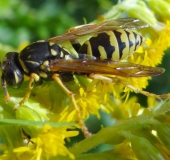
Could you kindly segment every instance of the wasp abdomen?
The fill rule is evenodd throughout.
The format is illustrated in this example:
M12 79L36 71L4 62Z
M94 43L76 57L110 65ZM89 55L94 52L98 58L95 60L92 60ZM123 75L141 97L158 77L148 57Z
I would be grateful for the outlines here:
M87 54L94 56L97 58L102 59L102 60L107 59L115 61L118 61L127 57L134 53L142 44L144 42L144 38L141 35L129 30L128 31L126 30L119 29L117 30L109 31L100 33L96 36L91 37L88 41L85 42L79 50L78 53Z

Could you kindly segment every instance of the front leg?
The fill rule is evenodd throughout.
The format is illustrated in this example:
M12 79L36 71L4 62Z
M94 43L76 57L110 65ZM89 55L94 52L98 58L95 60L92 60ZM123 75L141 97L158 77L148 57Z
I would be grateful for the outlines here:
M4 91L5 99L8 103L10 101L10 97L8 92L5 79L3 75L1 77L1 85Z
M38 82L40 79L39 75L38 75L35 73L31 73L30 78L28 82L28 89L24 97L19 103L14 106L14 110L15 110L20 106L25 103L30 96L30 94L33 88L33 84L34 82Z

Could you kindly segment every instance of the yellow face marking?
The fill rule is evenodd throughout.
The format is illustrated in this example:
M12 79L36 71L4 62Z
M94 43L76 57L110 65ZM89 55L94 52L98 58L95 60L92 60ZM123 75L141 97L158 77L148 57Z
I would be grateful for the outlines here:
M102 60L107 59L107 54L104 47L102 46L98 46L98 49L100 53L100 59Z
M31 55L29 55L28 58L29 60L31 57Z
M52 55L55 56L57 55L57 52L54 50L52 49L50 50Z
M16 72L14 72L14 76L16 84L20 81L19 80Z
M48 77L46 73L45 72L41 72L39 73L40 77L45 78L47 78Z

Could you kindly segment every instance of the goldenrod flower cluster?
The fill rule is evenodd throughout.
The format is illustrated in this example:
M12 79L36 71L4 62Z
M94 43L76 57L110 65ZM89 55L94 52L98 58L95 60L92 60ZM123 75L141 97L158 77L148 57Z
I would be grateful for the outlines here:
M35 87L29 100L15 111L13 111L13 106L21 100L19 96L23 97L27 87L27 81L25 81L21 89L16 91L9 89L9 93L12 93L11 101L7 104L1 100L0 108L1 124L0 128L1 154L0 159L4 160L11 159L39 160L42 159L99 159L118 159L122 158L133 159L168 159L170 154L169 125L169 101L157 103L154 98L159 98L155 95L142 90L148 85L148 81L152 77L133 78L116 76L114 75L110 76L113 82L98 80L96 79L92 80L84 75L76 75L74 81L65 84L75 95L76 104L79 108L82 119L88 118L91 114L97 116L97 119L101 117L101 111L111 116L117 122L112 126L103 128L96 134L74 145L70 148L66 147L66 142L68 142L69 138L77 136L79 133L76 128L81 128L77 122L77 113L72 102L59 85L54 82L46 83L42 86ZM145 44L135 53L123 61L132 63L154 67L161 64L164 52L170 45L170 1L166 0L124 0L111 7L108 12L103 15L104 19L108 20L112 18L126 18L131 17L139 19L150 25L149 27L138 31L146 38ZM149 106L143 106L149 108L143 108L138 101L137 96L130 96L130 93L135 91L148 96L148 102ZM106 152L81 154L101 144L106 144L111 147Z

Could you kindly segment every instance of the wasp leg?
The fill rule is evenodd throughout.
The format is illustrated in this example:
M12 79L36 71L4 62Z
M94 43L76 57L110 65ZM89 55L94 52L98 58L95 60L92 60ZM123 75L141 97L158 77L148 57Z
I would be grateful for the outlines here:
M36 74L35 73L31 73L30 78L28 82L28 90L24 97L19 103L14 106L14 110L15 110L20 106L25 103L25 102L30 96L30 94L33 88L33 84L36 80L36 83L38 81L40 77Z
M127 87L131 89L136 93L139 93L144 95L148 97L149 96L157 99L162 100L162 98L166 98L165 99L169 98L169 95L167 94L163 94L159 95L155 94L145 91L139 89L134 87L134 86L127 84L122 81L120 82L122 83Z
M10 101L10 97L7 89L5 80L2 76L1 79L1 85L4 91L5 99L8 103Z
M169 98L169 95L167 94L163 94L159 95L145 91L138 89L140 88L136 88L133 86L128 84L124 81L123 81L118 78L117 77L118 83L119 83L123 84L127 87L132 90L136 93L139 93L144 95L148 97L152 97L157 99L162 100L162 98L166 98L165 99Z
M53 78L65 92L71 100L74 106L77 113L79 125L81 126L81 129L85 137L90 137L91 135L91 134L88 130L83 120L82 121L81 112L78 106L77 105L74 95L74 93L73 93L69 90L68 90L61 80L59 76L59 74L53 74L52 78Z
M145 91L141 90L138 88L136 88L133 86L120 79L117 77L109 77L98 74L91 74L90 73L89 78L94 79L102 80L105 81L110 82L123 84L124 85L135 92L135 93L139 93L144 95L148 97L148 96L161 100L162 98L166 98L166 99L170 97L168 94L164 94L160 95L155 94Z
M92 73L93 74L89 74L88 76L91 80L92 79L100 80L108 82L113 82L113 78L110 78L106 76L104 76L100 74L96 74Z

